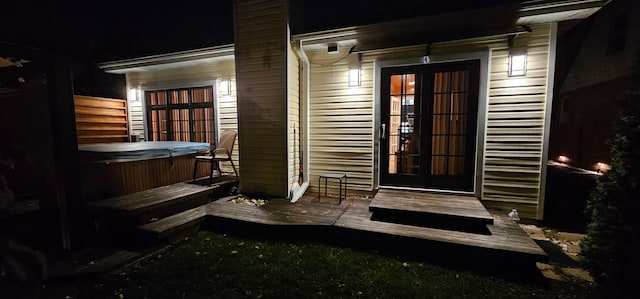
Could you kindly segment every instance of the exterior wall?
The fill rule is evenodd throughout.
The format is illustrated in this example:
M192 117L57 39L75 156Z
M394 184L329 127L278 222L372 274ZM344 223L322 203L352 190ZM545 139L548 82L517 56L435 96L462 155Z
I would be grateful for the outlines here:
M477 52L491 50L486 115L479 115L479 124L484 126L485 136L478 136L484 143L484 151L480 152L479 176L483 176L481 186L476 186L477 192L487 206L506 209L517 208L524 217L536 218L539 205L543 200L541 193L543 156L545 139L544 134L547 99L549 53L551 24L530 25L533 32L516 37L515 47L528 47L528 71L525 77L507 77L508 45L506 36L479 38L432 44L432 56ZM362 84L358 87L349 87L347 82L348 70L346 59L347 48L341 50L339 54L327 54L326 49L306 50L310 63L309 103L310 181L312 190L316 190L318 174L325 172L346 172L349 178L349 191L370 191L374 190L374 176L375 128L374 119L376 112L373 61L387 61L407 59L421 59L424 54L424 46L368 51L362 55Z
M240 183L240 191L249 194L263 194L276 197L288 197L289 179L288 157L287 88L287 64L289 37L288 31L287 0L266 1L262 0L235 0L234 4L235 24L235 48L238 101L238 125L241 138L240 148L240 158L243 165L242 179Z
M542 175L546 166L546 158L544 158L545 138L544 133L546 122L551 121L546 118L547 101L552 99L548 95L548 84L550 52L551 24L532 26L533 32L516 38L514 47L526 47L528 52L527 73L524 77L508 77L508 48L506 44L493 48L490 75L484 167L482 197L483 203L487 206L506 209L516 208L523 217L541 219L539 211L542 207L544 193L540 191L545 179Z
M302 136L300 108L300 68L298 56L289 43L288 48L288 105L289 145L288 157L289 179L289 186L298 183L298 179L300 163L301 136Z
M129 88L146 89L152 89L170 87L170 88L184 86L200 82L209 84L215 82L214 90L216 91L216 97L215 108L217 115L217 130L237 130L237 109L235 75L235 66L233 56L221 58L209 63L199 63L192 66L148 71L127 73L127 85ZM131 135L145 136L144 104L144 100L140 100L128 99L130 118ZM221 95L217 87L219 83L222 79L231 81L231 95ZM237 140L233 152L233 158L237 169L240 173L240 166L238 155L239 140ZM229 162L223 162L221 165L224 171L233 171Z
M373 71L373 60L362 60L361 87L348 87L348 66L346 58L349 48L342 48L338 54L327 54L327 50L306 52L310 62L309 107L309 178L311 190L319 190L317 185L319 174L327 172L340 172L348 174L349 191L373 191L373 161L374 153L373 130L374 124Z
M637 34L637 28L640 28L640 2L636 0L614 0L593 16L593 23L588 34L581 47L561 88L559 93L565 93L597 83L604 82L630 75L635 61L637 52L640 47L640 34ZM613 53L607 53L607 42L612 32L615 19L626 12L627 14L626 41L624 49Z

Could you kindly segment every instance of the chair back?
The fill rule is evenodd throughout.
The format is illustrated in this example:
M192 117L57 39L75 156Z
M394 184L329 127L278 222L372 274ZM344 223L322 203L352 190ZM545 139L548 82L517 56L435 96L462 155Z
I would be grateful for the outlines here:
M216 148L219 150L220 149L225 149L227 150L229 155L228 157L230 158L232 154L237 134L237 131L233 131L228 130L224 131L223 131L220 137L219 142ZM218 152L216 155L221 154L218 150Z

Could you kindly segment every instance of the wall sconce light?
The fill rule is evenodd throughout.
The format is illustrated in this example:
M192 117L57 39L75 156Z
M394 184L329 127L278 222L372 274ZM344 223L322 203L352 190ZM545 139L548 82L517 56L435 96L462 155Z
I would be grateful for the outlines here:
M361 64L360 60L361 58L361 54L359 53L352 53L348 55L349 76L348 80L349 82L349 86L351 87L356 86L360 86L361 80Z
M608 164L601 162L599 162L595 164L595 170L599 173L604 173L610 170L611 168L612 167Z
M513 50L509 52L508 71L508 77L518 76L522 76L526 75L527 67L527 54L526 50Z
M431 60L430 55L431 57L431 44L427 44L426 47L425 51L425 55L423 57L423 64L428 64Z
M141 90L140 90L136 88L131 88L130 90L129 88L129 93L128 97L129 101L132 101L136 102L141 100Z
M221 80L220 83L219 87L220 89L220 93L225 96L231 95L231 84L230 80Z

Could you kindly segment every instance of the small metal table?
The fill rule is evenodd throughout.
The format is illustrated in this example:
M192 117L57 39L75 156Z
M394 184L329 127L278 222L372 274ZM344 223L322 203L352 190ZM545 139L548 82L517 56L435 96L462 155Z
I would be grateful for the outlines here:
M343 196L343 179L344 181L344 197L346 200L347 190L347 175L343 173L323 173L325 174L320 174L318 182L318 202L320 202L321 192L321 180L324 179L325 187L325 192L324 196L327 196L327 180L330 179L338 179L339 181L339 204L341 203Z

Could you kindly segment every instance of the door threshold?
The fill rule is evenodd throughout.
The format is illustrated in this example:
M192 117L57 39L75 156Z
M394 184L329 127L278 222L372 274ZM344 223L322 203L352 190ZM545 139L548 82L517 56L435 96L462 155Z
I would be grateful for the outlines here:
M475 192L467 191L448 190L438 189L419 188L415 187L392 186L391 186L380 186L377 188L382 189L407 190L408 191L431 192L434 193L455 194L457 195L476 196Z

